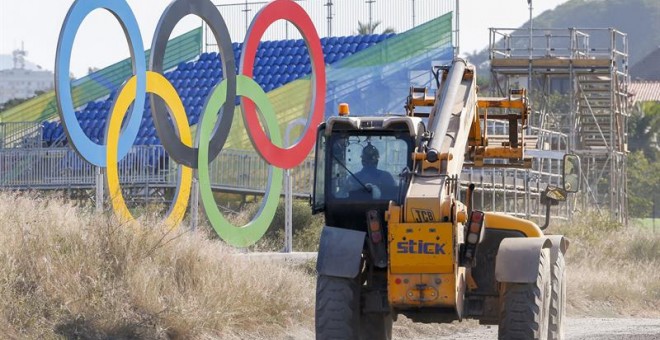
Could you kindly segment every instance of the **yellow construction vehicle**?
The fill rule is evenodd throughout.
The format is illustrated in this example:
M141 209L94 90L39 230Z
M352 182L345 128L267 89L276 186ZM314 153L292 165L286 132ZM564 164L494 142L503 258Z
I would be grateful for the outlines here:
M579 158L573 155L564 155L564 188L548 186L541 199L547 210L545 226L504 214L474 210L471 201L475 186L470 184L460 202L460 174L465 166L530 168L533 162L526 155L525 128L530 112L525 90L513 90L504 98L482 98L478 97L474 67L458 58L450 66L436 69L437 94L431 97L424 88L411 88L404 116L351 117L348 105L340 105L339 114L319 126L316 150L315 175L312 202L314 213L324 212L326 221L320 241L317 265L316 322L317 339L391 339L392 322L401 314L416 322L447 322L472 318L484 324L498 324L500 339L561 339L565 300L564 255L568 244L563 236L545 236L542 231L550 221L550 208L580 187ZM509 136L490 136L486 133L489 120L508 120Z

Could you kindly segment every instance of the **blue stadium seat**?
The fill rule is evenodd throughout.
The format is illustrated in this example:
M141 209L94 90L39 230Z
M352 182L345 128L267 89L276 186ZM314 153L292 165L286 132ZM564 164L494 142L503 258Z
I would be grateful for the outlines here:
M217 58L216 58L211 61L212 68L220 68L221 66L221 60Z
M222 74L222 69L220 68L218 68L214 70L212 74L213 79L217 79L216 80L220 78Z
M54 130L50 128L50 125L46 125L42 127L42 138L44 141L49 142L52 140L53 131Z
M308 76L311 72L311 62L307 47L303 39L294 40L266 41L260 44L255 57L254 78L267 92L300 78ZM223 76L221 60L218 52L200 53L196 61L181 62L173 69L166 72L165 77L170 80L182 99L191 124L198 122L207 96L216 84L220 82ZM329 64L335 63L370 46L395 36L395 34L376 34L339 37L321 38L324 55L324 61ZM101 140L105 130L105 123L117 92L115 88L106 99L90 102L83 106L83 110L75 112L79 120L83 129L91 138ZM146 100L144 107L141 129L136 144L154 145L159 143L151 114L150 100ZM47 143L63 137L63 128L59 122L43 122L42 127L43 140ZM238 64L242 50L242 44L232 43L232 51Z
M288 55L293 56L297 55L301 52L300 51L301 48L297 46L292 46L290 50L288 54Z
M331 53L326 54L325 59L325 63L328 64L332 64L335 60L335 53L333 52L329 52Z
M281 76L282 75L276 74L272 77L271 82L271 84L275 84L280 81L281 77Z

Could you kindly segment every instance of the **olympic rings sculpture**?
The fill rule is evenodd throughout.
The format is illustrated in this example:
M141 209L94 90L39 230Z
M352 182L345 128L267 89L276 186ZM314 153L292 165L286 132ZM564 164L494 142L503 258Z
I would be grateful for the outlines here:
M152 44L148 69L137 19L125 0L76 0L69 10L60 33L56 54L55 83L58 106L62 124L72 147L83 159L96 166L105 167L110 200L117 216L124 221L133 219L121 193L117 163L128 154L138 134L144 105L148 92L154 125L165 150L178 165L178 177L176 194L164 221L173 228L181 223L188 205L193 177L193 169L197 169L203 206L214 229L228 243L242 248L254 243L263 236L274 216L282 187L283 169L290 169L302 163L313 147L316 137L316 127L322 122L325 99L325 66L319 36L309 16L296 2L289 0L276 0L269 3L257 13L248 30L241 55L238 74L228 29L222 16L210 0L175 0L166 8L159 21ZM98 8L109 10L120 23L130 46L133 74L121 88L113 106L107 123L104 144L96 144L85 134L76 117L69 76L72 45L79 27L88 14ZM275 112L264 90L252 79L254 63L260 39L271 24L280 19L291 22L301 33L309 51L312 64L312 102L304 133L293 146L284 149ZM206 22L217 41L222 64L224 79L212 89L206 100L198 128L197 138L193 141L183 102L170 82L162 75L166 44L173 29L180 20L190 14L196 15ZM240 96L242 115L251 143L262 158L270 165L266 193L261 207L250 223L240 227L233 226L218 209L212 192L208 165L223 149L231 128L237 96ZM260 116L266 131L261 129Z

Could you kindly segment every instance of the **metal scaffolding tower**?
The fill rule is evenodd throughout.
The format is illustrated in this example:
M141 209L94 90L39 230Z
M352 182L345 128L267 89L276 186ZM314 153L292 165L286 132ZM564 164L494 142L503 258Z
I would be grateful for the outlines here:
M627 119L629 115L628 86L630 79L628 72L628 48L627 35L612 28L602 29L535 29L531 31L505 28L491 28L490 35L491 90L504 94L512 87L526 86L531 94L534 113L529 129L538 135L539 149L563 149L553 145L547 145L548 135L563 134L568 135L568 150L581 156L583 169L582 194L577 206L590 207L608 211L612 218L622 222L627 222L626 158L627 150Z

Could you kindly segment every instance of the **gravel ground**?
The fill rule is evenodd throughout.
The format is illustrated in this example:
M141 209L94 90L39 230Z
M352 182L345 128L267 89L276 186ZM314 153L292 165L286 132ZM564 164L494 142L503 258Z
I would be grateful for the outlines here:
M618 318L568 318L566 321L566 333L565 335L567 340L660 340L660 319ZM455 333L438 336L434 336L427 333L419 337L410 337L416 339L441 339L464 340L476 340L497 339L497 326L479 326L475 325L476 328L462 328Z

